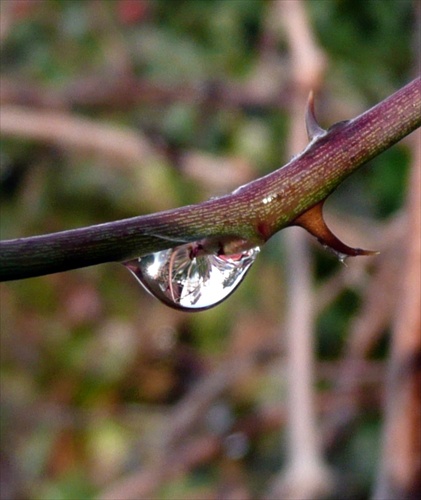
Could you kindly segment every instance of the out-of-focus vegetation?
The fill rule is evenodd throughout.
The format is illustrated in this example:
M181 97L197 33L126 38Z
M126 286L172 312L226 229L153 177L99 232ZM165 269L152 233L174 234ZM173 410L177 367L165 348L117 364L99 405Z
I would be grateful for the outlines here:
M56 231L170 208L222 194L285 163L285 140L288 129L288 52L282 35L273 30L270 1L156 1L2 0L1 103L89 118L93 124L110 124L135 131L154 151L146 157L115 159L95 148L89 149L9 135L1 138L1 235L3 239ZM254 367L217 397L187 440L203 435L218 438L221 447L206 459L193 464L186 473L162 484L158 498L211 498L231 485L244 485L258 499L284 460L283 415L265 419L266 408L278 408L284 391L277 355L283 353L281 324L285 294L282 233L267 244L238 292L215 309L191 315L168 309L143 292L122 265L113 264L1 285L1 469L3 498L58 499L92 498L123 476L150 466L167 416L200 377L244 359L253 359ZM414 71L414 3L408 0L349 1L314 1L306 3L313 30L329 61L324 87L316 105L323 125L354 117L409 81ZM363 315L367 287L383 260L352 261L346 269L333 256L315 245L316 338L318 390L316 396L320 414L328 413L348 341L359 320L371 321ZM346 181L328 201L328 219L347 243L389 252L386 228L392 235L403 202L410 156L405 142L381 155ZM375 330L359 388L365 395L351 427L327 447L328 457L339 479L338 498L366 498L378 465L381 385L390 322L388 316ZM329 300L327 285L337 276L345 282ZM382 295L393 294L393 278L380 283Z

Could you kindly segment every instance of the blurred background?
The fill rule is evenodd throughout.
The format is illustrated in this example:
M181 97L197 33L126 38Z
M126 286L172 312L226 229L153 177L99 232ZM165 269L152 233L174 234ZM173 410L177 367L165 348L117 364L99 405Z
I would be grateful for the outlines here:
M309 497L363 499L371 495L380 465L384 381L401 275L406 195L414 144L407 138L356 172L328 199L325 216L335 233L348 244L382 251L379 257L349 259L346 267L309 237L300 242L307 278L298 295L289 296L296 287L287 228L267 243L239 290L217 308L193 314L171 310L145 293L122 265L115 263L1 285L1 499L54 499L105 498L220 499L275 498L276 484L285 484L292 463L304 479L317 484ZM417 3L410 0L342 0L298 2L304 26L319 62L313 74L299 79L310 67L295 65L292 32L297 21L289 2L165 0L1 0L1 84L1 239L7 239L57 231L169 209L224 194L281 166L303 147L294 147L294 128L305 130L304 105L296 96L312 87L317 91L316 110L322 127L357 116L413 79L418 67ZM310 369L302 381L310 387L309 410L310 454L322 480L306 479L305 460L294 460L294 435L287 379L291 371L291 310L311 309L306 347Z

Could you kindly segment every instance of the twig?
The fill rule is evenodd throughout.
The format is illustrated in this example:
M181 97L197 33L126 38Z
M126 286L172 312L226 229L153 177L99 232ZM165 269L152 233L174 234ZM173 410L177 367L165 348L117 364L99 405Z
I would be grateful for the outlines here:
M421 428L420 423L421 393L421 313L420 309L421 297L421 162L421 133L414 137L415 154L411 178L409 182L408 217L407 232L405 240L405 262L402 275L400 299L397 307L392 341L387 388L386 410L380 471L374 495L374 499L395 498L406 499L419 498L421 494Z
M13 105L3 105L1 109L1 117L0 130L3 137L9 136L41 141L48 144L52 144L67 148L75 148L83 151L99 153L120 161L123 165L141 161L145 163L159 157L158 153L139 132L119 126L114 126L110 124L100 124L96 121L90 119L78 117L58 111L48 111Z
M34 140L55 146L93 154L113 160L113 165L123 169L142 168L142 176L147 177L149 169L155 168L157 160L161 165L172 162L171 153L159 149L160 145L155 145L153 138L149 139L148 135L132 128L107 124L75 115L62 110L34 109L23 105L2 105L0 129L3 137L10 137L20 140ZM200 151L177 151L177 166L184 174L214 192L226 192L240 183L246 183L252 179L252 169L247 162L232 158L206 154ZM54 108L55 98L49 95L49 108ZM0 84L0 93L4 90ZM217 163L219 169L214 169Z
M376 106L351 121L334 126L297 157L278 170L249 184L229 195L197 204L159 213L46 235L0 242L0 281L19 279L89 266L102 263L127 259L172 247L178 241L194 241L205 237L218 238L241 238L255 244L261 244L282 228L292 223L297 216L324 199L347 177L363 164L389 147L421 125L421 78L419 77Z
M168 417L168 425L162 431L161 445L157 451L154 461L145 469L122 479L99 496L101 500L113 499L150 498L159 486L181 472L191 467L190 462L197 463L199 457L204 450L206 457L209 452L213 454L220 449L219 439L209 438L203 438L200 447L194 446L194 451L189 447L183 446L192 429L213 403L219 397L239 379L246 376L253 364L253 359L245 359L233 364L231 358L214 373L199 382L175 408ZM183 448L187 453L183 453Z
M285 88L275 89L264 87L254 88L253 81L242 84L230 81L203 81L195 84L163 85L158 82L142 78L134 78L130 73L119 73L105 81L103 77L95 76L79 78L59 89L38 85L33 82L24 82L5 76L1 76L0 95L0 104L44 106L57 108L64 107L81 107L88 108L99 107L109 109L131 109L135 105L143 103L165 106L174 102L199 103L205 108L211 110L222 108L261 108L286 107L289 101L289 90Z
M141 470L131 473L117 481L99 494L98 498L102 500L127 500L135 498L154 498L158 489L163 487L168 482L190 471L201 464L208 463L224 451L224 440L228 434L216 435L205 433L196 437L192 436L191 432L206 410L222 393L232 387L237 379L248 375L247 366L243 365L244 371L240 370L234 377L225 377L215 374L211 375L206 379L198 382L197 386L180 404L169 416L168 421L172 423L172 417L177 415L180 408L185 415L182 434L178 438L176 430L169 426L168 433L174 436L171 440L173 444L169 449L164 449L164 453L152 461ZM227 433L241 433L250 440L268 431L278 430L284 426L286 421L286 407L281 405L262 407L255 414L244 416ZM376 365L371 366L372 362L366 362L362 365L361 380L371 382L368 389L364 391L363 408L378 408L379 402L377 388L383 373L382 368ZM328 392L317 395L315 407L318 415L325 415L335 403L337 396L337 391ZM189 411L193 396L203 391L205 395L199 398L206 404L199 413ZM329 437L335 436L342 430L337 427L331 428ZM327 375L333 382L337 369L333 367ZM343 400L344 404L354 395L344 394ZM210 384L215 387L207 393ZM229 374L229 370L224 369L222 373ZM188 430L190 435L189 440L185 434ZM357 386L356 391L363 392ZM248 369L253 368L251 362Z
M267 498L317 498L321 492L327 493L331 485L330 473L323 459L316 429L316 417L313 394L314 380L314 354L313 339L314 311L311 287L311 258L306 235L298 230L286 234L286 261L288 289L285 319L283 328L286 338L286 361L288 368L287 418L288 458L286 466L277 476ZM290 155L302 148L307 141L300 117L307 95L311 89L319 88L327 61L313 38L306 15L304 3L300 2L282 1L273 4L280 19L285 19L284 27L291 54L291 79L295 90L290 108L291 116L291 130L289 142Z

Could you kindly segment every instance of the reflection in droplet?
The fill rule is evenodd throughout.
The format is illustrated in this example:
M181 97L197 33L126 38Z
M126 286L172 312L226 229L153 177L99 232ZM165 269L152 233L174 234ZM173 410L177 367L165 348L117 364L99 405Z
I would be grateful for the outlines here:
M228 255L219 252L207 253L199 243L190 243L154 253L123 263L145 288L149 292L164 303L174 308L190 311L197 311L207 309L219 303L228 297L240 283L258 255L260 248L256 247Z

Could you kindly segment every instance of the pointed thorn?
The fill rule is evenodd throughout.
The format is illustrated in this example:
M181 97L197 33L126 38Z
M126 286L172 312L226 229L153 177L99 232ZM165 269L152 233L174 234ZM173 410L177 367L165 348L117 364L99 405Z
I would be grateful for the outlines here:
M326 130L321 127L318 123L315 115L314 100L314 92L310 91L307 103L305 118L307 133L309 140L313 140L320 136L325 134Z
M357 248L353 248L348 246L339 240L330 230L326 224L323 217L323 200L302 214L294 220L293 225L301 226L318 239L321 244L335 253L341 261L344 261L347 256L365 256L378 254L379 252Z

